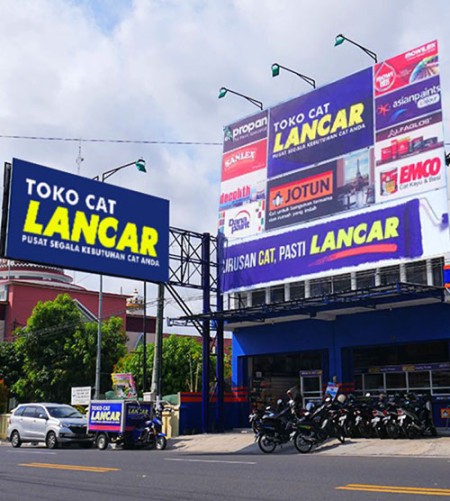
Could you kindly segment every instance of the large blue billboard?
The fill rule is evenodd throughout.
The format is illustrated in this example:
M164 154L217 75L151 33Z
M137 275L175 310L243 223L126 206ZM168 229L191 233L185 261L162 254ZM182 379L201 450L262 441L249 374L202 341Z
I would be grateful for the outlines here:
M169 202L166 200L24 161L14 159L12 165L5 256L9 258L103 274L156 282L168 282L169 226Z
M333 158L338 157L344 154L373 145L373 99L372 70L369 68L360 72L270 109L268 168L268 179Z
M221 292L245 291L255 287L276 286L304 279L313 279L440 256L450 251L450 241L442 110L437 41L433 41L385 61L234 123L225 128L221 191L218 225L224 239ZM385 236L390 234L379 227L387 213L398 213L398 235L392 234L392 242ZM365 245L360 245L366 226L372 228ZM229 166L230 175L224 176L224 164ZM236 205L222 203L231 199ZM323 236L324 245L318 244ZM333 250L335 237L337 247Z

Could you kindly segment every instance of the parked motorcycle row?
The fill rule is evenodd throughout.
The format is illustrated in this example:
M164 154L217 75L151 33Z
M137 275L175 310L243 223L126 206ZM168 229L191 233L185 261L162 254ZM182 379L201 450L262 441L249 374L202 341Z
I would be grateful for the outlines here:
M262 411L255 410L250 414L249 419L260 450L265 453L271 453L278 447L292 441L298 452L307 454L314 448L335 438L342 444L346 438L414 438L427 434L434 436L438 434L432 420L430 396L422 396L409 393L405 395L388 396L381 394L375 398L369 395L363 398L358 398L341 394L333 399L330 395L315 407L311 402L302 409L292 398L286 403L279 400L275 409L269 407Z

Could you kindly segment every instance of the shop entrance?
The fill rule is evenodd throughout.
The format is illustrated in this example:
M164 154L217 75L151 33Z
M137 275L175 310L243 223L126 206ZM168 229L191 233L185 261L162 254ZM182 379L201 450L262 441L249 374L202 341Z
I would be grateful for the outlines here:
M302 394L304 389L311 399L316 397L321 389L322 374L328 374L328 350L317 350L308 352L252 356L247 359L249 381L248 385L251 408L262 408L275 405L278 399L287 400L287 390L294 386L298 387ZM299 377L300 373L305 375L304 381Z
M300 371L300 389L303 400L302 404L304 408L308 402L317 402L322 400L323 391L322 370L316 371Z

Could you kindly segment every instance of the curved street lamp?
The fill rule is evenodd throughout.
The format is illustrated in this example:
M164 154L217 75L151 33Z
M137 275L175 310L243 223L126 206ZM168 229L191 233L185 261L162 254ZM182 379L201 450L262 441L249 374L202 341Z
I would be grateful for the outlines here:
M272 77L275 77L279 75L280 71L280 69L283 69L292 73L298 76L313 87L314 88L316 88L316 85L315 80L309 77L299 73L287 67L281 65L277 63L273 63L271 67L272 73Z
M336 35L334 47L341 45L344 41L348 41L362 50L368 55L377 63L377 57L376 53L357 43L342 34Z
M97 322L98 326L97 335L96 370L95 379L95 389L94 398L99 400L100 394L101 362L101 352L102 334L101 330L102 326L103 296L103 275L100 273L99 295L98 304L98 318ZM107 171L106 171L101 174L94 177L93 179L103 182L110 177L119 171L125 168L133 165L141 172L147 172L145 166L145 160L141 158L137 160Z
M251 97L242 94L225 87L221 87L219 91L218 99L225 97L226 93L231 93L239 96L245 99L261 109L262 111L263 107L263 103Z

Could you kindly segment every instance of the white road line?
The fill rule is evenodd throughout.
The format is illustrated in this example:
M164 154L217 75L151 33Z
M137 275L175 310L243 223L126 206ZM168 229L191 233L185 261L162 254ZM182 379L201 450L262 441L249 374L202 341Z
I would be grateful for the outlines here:
M163 458L167 461L176 461L193 462L212 463L216 463L237 464L246 464L253 465L257 464L256 462L242 461L237 461L215 460L209 460L193 459L171 458Z
M26 454L24 453L31 454L41 454L54 455L58 454L55 452L37 451L28 451L30 450L20 451L9 450L6 452L11 453L15 453Z

